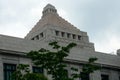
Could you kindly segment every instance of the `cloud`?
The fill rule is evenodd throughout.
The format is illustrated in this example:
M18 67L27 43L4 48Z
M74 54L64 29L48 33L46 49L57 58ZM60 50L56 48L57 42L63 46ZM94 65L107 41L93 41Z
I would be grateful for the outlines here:
M120 27L120 5L119 6L120 0L79 0L71 0L73 1L65 0L0 0L0 34L10 35L13 36L20 37L24 37L29 31L39 20L41 18L43 7L49 3L53 4L56 8L61 16L74 25L81 30L84 31L88 32L89 37L91 42L95 43L95 47L97 51L108 52L112 52L119 48L120 48L120 44L119 42L120 38L119 37L120 31L119 33Z
M20 37L23 37L24 36L24 34L27 34L27 30L29 29L27 27L21 27L21 26L25 26L25 25L23 25L23 23L17 22L16 23L10 23L10 24L7 24L5 25L5 24L0 26L4 26L3 28L0 29L0 34L9 35L9 36L20 36ZM4 28L4 27L6 27ZM12 30L11 30L12 29Z
M98 33L96 37L95 35L96 39L95 38L91 40L93 40L94 43L95 41L95 47L97 51L108 52L106 53L111 53L111 52L115 54L117 49L120 49L120 45L119 40L120 42L120 36L119 38L120 34L119 36L120 32L119 33L120 28L119 25L120 27L120 23L116 21L116 22L109 23L108 27L107 25L105 29L104 27L104 30Z
M113 34L108 33L110 34L108 35L106 35L104 34L103 38L102 38L98 40L93 41L95 42L95 47L96 51L98 51L110 53L114 53L115 54L117 49L119 49L120 48L120 44L119 43L120 39L119 36L117 36ZM111 36L110 37L110 35L111 35Z

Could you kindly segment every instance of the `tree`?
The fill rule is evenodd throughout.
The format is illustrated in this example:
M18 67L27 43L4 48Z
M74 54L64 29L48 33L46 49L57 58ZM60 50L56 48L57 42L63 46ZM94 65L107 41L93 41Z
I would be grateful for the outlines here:
M87 63L83 65L81 73L80 71L79 74L72 74L73 76L73 78L82 78L82 80L88 80L90 72L91 73L92 73L97 70L101 69L102 68L98 65L95 65L95 61L98 59L94 57L91 58L90 57ZM74 68L76 69L73 68L74 71L78 71L78 69Z
M68 75L66 68L65 70L66 65L64 63L64 58L67 57L70 50L72 48L77 45L75 43L71 43L69 44L65 47L58 45L57 42L51 42L53 43L49 43L50 47L51 45L54 50L50 51L51 50L47 50L43 48L42 48L38 51L31 51L31 52L27 54L33 61L36 65L38 65L43 68L47 70L47 73L52 75L53 80L69 80L69 79L67 75Z
M42 48L40 50L36 51L32 51L27 54L28 57L32 59L34 64L39 66L47 70L47 73L52 75L53 80L74 80L76 78L80 77L84 77L84 74L89 74L99 69L99 66L95 65L94 66L94 62L98 59L96 58L90 58L87 64L84 65L82 71L84 73L83 75L79 74L72 74L72 75L71 79L68 75L67 69L64 68L67 67L65 63L64 62L64 58L68 56L71 49L72 48L76 46L76 44L75 43L71 43L64 47L57 44L59 43L56 42L52 42L48 44L54 49L52 51ZM71 68L71 70L73 70L77 72L79 70L75 68Z
M29 65L25 64L20 64L17 66L17 70L13 73L11 78L13 79L11 80L47 80L47 79L43 74L35 73L30 72Z

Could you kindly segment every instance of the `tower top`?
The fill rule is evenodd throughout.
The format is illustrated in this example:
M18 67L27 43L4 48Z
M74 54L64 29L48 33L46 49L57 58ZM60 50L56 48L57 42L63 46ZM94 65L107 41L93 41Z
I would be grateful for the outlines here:
M44 7L43 11L47 10L48 9L55 9L55 7L53 5L49 4L48 4Z
M47 4L44 8L42 14L43 12L43 16L48 15L46 14L51 13L56 14L57 12L56 8L52 5L51 4Z

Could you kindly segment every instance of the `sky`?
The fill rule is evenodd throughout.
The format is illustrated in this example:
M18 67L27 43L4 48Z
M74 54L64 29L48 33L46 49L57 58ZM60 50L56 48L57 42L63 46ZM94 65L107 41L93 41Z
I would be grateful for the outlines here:
M116 54L116 50L119 49L120 49L120 15L120 0L0 0L0 34L7 35L11 36L24 38L26 35L34 26L40 19L42 15L43 6L44 7L49 3L55 6L58 12L58 14L69 22L82 31L83 31L87 32L89 37L90 41L94 43L95 49L96 51L108 53L112 54Z

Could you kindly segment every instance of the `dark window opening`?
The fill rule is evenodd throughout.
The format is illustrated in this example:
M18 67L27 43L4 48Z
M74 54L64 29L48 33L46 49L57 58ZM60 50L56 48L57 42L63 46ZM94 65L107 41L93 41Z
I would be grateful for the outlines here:
M101 80L109 80L109 75L103 74L101 76Z
M81 75L81 80L91 80L89 78L89 74L87 73L80 72L82 73L80 73Z
M33 40L34 40L34 38L30 39Z
M68 77L68 70L65 69L63 74L67 77Z
M39 73L43 74L43 68L39 67L34 67L36 66L32 67L33 73Z
M64 37L65 36L65 32L61 32L61 36Z
M54 12L53 8L52 11L53 12Z
M79 34L78 36L78 40L81 40L81 36Z
M52 9L50 9L50 12L52 12Z
M67 33L67 38L70 38L70 33Z
M44 32L40 33L40 37L43 37L44 36L43 33Z
M55 12L57 12L56 9Z
M14 64L9 64L5 63L3 64L4 70L4 80L14 80L12 79L11 78L12 74L16 69L16 65Z
M76 35L74 33L73 35L73 39L76 39Z
M55 31L56 36L59 36L59 31Z
M39 40L39 35L37 35L36 38L36 40Z

